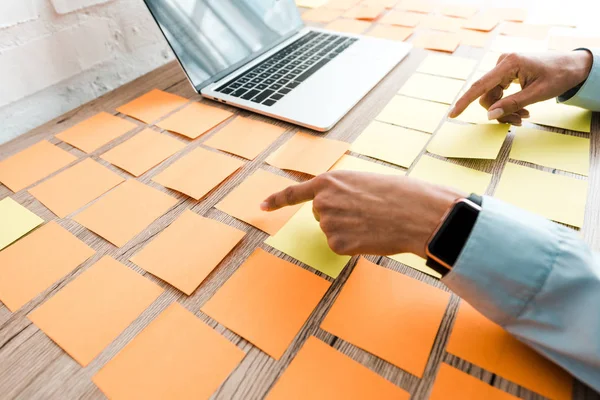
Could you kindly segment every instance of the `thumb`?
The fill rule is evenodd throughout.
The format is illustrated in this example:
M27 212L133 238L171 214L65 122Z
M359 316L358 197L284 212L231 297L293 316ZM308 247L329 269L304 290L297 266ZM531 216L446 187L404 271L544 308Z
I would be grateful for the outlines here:
M546 99L541 95L537 85L532 85L514 94L501 99L491 105L488 110L488 119L493 120L508 116L515 113L529 105Z

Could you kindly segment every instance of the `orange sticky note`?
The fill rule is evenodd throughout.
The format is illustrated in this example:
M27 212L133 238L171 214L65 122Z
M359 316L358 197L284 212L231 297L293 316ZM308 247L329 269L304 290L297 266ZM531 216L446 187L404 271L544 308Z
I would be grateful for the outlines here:
M394 7L398 2L398 0L362 0L360 4L364 6L378 6L383 7L387 9L390 9Z
M167 135L159 133L151 129L147 128L126 141L113 148L102 155L101 158L137 177L141 175L162 162L180 150L185 147L185 143Z
M192 293L233 248L238 244L245 235L245 232L211 219L203 217L189 210L187 210L138 253L129 259L142 268L177 288L188 295Z
M412 12L408 12L391 10L382 17L379 21L380 23L410 27L415 27L420 24L425 16L422 14Z
M106 144L132 130L139 126L134 123L125 119L117 117L106 112L102 112L90 118L83 121L64 131L59 133L55 137L87 153L93 152Z
M205 313L229 329L243 337L277 360L284 354L330 286L330 282L302 268L258 248L250 256L238 269L234 274L201 309Z
M360 0L328 0L324 6L325 7L330 9L341 10L347 10L357 4Z
M464 23L464 21L460 19L446 16L434 15L427 15L420 26L429 29L444 31L449 32L455 32L459 31Z
M114 400L127 399L161 400L166 399L208 399L227 378L245 356L244 352L177 303L173 303L153 321L93 377L93 381L107 397Z
M468 19L464 24L462 28L480 31L484 31L488 32L492 30L501 22L501 18L495 13L486 12L474 16Z
M46 141L41 141L28 148L0 162L0 182L14 192L17 192L36 182L71 163L77 159L75 156Z
M366 30L372 25L370 22L351 19L342 18L334 21L326 25L325 28L326 29L334 31L355 34L362 34Z
M219 108L210 106L202 103L194 102L159 122L155 125L161 128L187 137L191 139L195 139L218 125L232 116L233 113Z
M340 399L349 400L375 399L382 400L408 400L411 395L371 370L311 335L267 396L266 400Z
M460 38L461 45L483 48L485 48L490 37L490 32L483 32L472 30L465 29L461 29L458 33Z
M571 399L572 393L573 379L568 373L516 339L502 328L483 316L467 303L462 301L459 308L457 316L447 347L448 352L505 378L546 397L558 400Z
M259 206L267 197L274 193L281 191L287 187L299 183L294 180L259 169L251 175L238 186L229 193L225 198L215 205L216 208L259 229L272 235L276 234L283 225L297 212L301 205L292 206L269 212L262 211Z
M548 25L541 25L529 24L513 22L504 22L500 28L500 34L510 36L524 37L534 39L540 40L544 40L548 36L549 32L552 27Z
M176 199L151 187L134 180L127 180L105 195L83 211L73 217L75 221L117 246L121 247L138 234L155 220L167 211L177 203Z
M433 386L429 400L478 400L482 399L491 400L517 400L518 398L488 384L470 375L450 366L442 363Z
M163 291L160 287L107 255L101 259L27 317L80 364L85 367L138 317Z
M334 165L350 147L349 143L324 138L309 134L301 131L297 133L277 150L269 155L265 161L269 164L278 168L302 172L311 175L318 175L327 171Z
M384 12L386 7L381 5L365 5L359 4L349 10L342 15L347 18L351 18L359 20L372 21L376 19Z
M217 152L211 151L198 147L182 157L153 178L152 180L166 187L188 195L196 200L200 199L244 165L243 162L232 157Z
M189 101L182 97L156 89L153 90L118 108L117 111L146 123L150 123L162 117L187 103Z
M413 34L414 30L413 28L404 27L398 26L394 26L378 25L374 28L368 32L368 36L378 37L381 38L394 40L403 41Z
M419 47L431 50L434 50L452 53L457 49L460 44L460 36L456 33L426 33L419 35L413 42L414 47Z
M498 16L501 20L519 22L523 22L527 17L527 10L523 8L494 8L489 11L489 13Z
M442 8L441 13L448 16L462 18L469 18L473 16L478 12L478 8L476 7L464 5L450 5Z
M93 250L55 222L51 221L0 252L0 299L8 309L14 312L45 290L58 280L70 272L94 254Z
M416 12L423 13L427 14L434 11L435 7L434 3L430 1L424 0L401 0L397 7L403 9Z
M321 326L321 328L346 341L365 350L421 378L450 297L449 293L387 268L379 266L361 257Z
M303 20L308 21L326 23L330 22L338 18L342 13L340 10L337 10L321 7L315 8L304 12L301 16Z
M279 126L252 119L243 117L238 117L232 121L209 138L204 144L208 146L252 160L268 148L287 129Z
M29 192L59 217L63 218L79 209L90 202L124 181L122 177L95 161L88 158L30 189Z

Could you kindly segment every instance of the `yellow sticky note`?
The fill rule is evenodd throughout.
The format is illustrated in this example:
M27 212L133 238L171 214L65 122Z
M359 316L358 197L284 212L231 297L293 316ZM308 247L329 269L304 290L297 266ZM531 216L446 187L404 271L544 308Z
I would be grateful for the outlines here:
M400 176L404 176L405 172L402 170L362 159L348 155L344 155L329 171L340 170L362 172L374 173L386 175Z
M128 399L160 400L169 399L209 399L213 394L239 364L245 355L243 351L178 303L173 303L128 344L93 377L93 381L108 398L113 400Z
M354 142L351 147L351 151L407 168L410 167L425 146L431 135L416 131L377 121L373 121L361 134Z
M447 122L437 131L427 148L428 152L450 158L496 159L507 136L510 125L506 124L492 124L472 125L456 124Z
M447 113L448 107L442 104L403 96L395 96L385 107L375 119L379 121L431 133L433 133L441 121Z
M124 181L122 177L112 171L94 160L88 158L50 178L29 190L29 192L54 213L61 218L63 218L79 209L90 202Z
M344 18L342 18L331 22L325 26L325 30L326 29L338 32L348 33L355 34L361 34L365 31L371 26L371 22Z
M489 71L496 67L499 58L502 53L496 52L489 52L485 53L477 67L478 70L483 71Z
M123 118L114 116L105 112L102 112L94 116L81 122L58 134L55 137L78 148L86 153L90 153L128 132L136 128L138 125Z
M589 133L591 129L592 112L578 107L557 103L555 99L551 99L546 101L533 104L526 106L530 113L529 122L559 128L575 131Z
M0 221L2 221L0 225L0 251L23 236L44 222L41 218L10 198L6 198L0 200Z
M590 145L590 139L529 128L517 128L509 157L518 160L525 161L544 166L571 172L587 176L589 171Z
M286 254L333 278L337 278L351 257L338 255L333 252L328 244L326 236L321 229L319 223L315 218L312 211L312 201L303 205L300 209L275 235L268 238L265 243Z
M414 269L441 280L441 274L426 265L426 260L414 254L410 253L400 253L402 254L391 255L388 257L394 260L406 265Z
M422 156L408 176L420 179L434 184L453 187L461 190L466 193L472 193L484 194L491 181L492 175L466 167L440 160L426 156Z
M350 144L345 142L328 139L304 132L298 132L278 149L269 155L265 161L272 166L283 169L297 171L316 176L327 171L349 148Z
M112 258L105 256L58 292L58 293L29 315L29 319L78 362L81 366L86 366L139 316L163 291L160 287Z
M499 199L513 204L524 209L552 220L580 228L583 224L588 185L587 181L534 169L510 163L507 163L502 174L494 196Z
M398 93L407 96L448 104L452 103L464 85L465 81L418 73L412 75L400 89Z
M417 72L434 75L445 77L466 80L474 70L477 60L460 57L442 55L430 54L425 59L417 68Z

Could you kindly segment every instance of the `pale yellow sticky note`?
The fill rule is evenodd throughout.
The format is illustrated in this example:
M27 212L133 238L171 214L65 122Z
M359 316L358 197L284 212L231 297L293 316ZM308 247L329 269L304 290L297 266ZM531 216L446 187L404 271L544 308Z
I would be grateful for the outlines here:
M583 223L588 185L587 181L534 169L510 163L507 163L502 174L494 196L499 199L508 202L549 219L577 227L581 227Z
M458 189L466 193L471 193L484 194L491 181L492 175L490 174L448 162L439 160L428 156L422 156L408 176L420 179L434 184L453 187Z
M468 105L466 109L458 116L454 119L461 121L470 123L475 124L498 124L498 120L488 120L487 111L484 107L480 105L478 99Z
M557 103L555 99L551 99L546 101L529 105L527 108L530 113L529 122L559 128L575 131L589 133L591 129L592 112L578 107Z
M493 124L471 125L458 124L447 122L437 131L427 148L429 152L446 157L455 158L496 159L507 135L510 125L506 124Z
M489 71L496 67L499 58L501 54L502 53L496 52L488 52L486 53L485 53L477 67L478 70L483 71Z
M338 276L350 259L350 257L338 255L332 251L328 244L326 236L321 229L319 223L315 218L312 211L312 201L304 205L275 235L268 238L265 243L284 253L333 278Z
M590 142L589 138L584 138L530 128L517 128L509 157L518 160L525 161L544 166L571 172L587 176L589 172Z
M351 151L377 159L408 168L409 168L425 146L431 135L424 133L377 121L373 121L361 134L354 142L351 147Z
M418 256L411 253L403 253L389 256L392 259L408 266L414 269L441 280L441 274L426 265L426 260Z
M331 171L338 170L373 173L385 175L400 176L405 176L405 171L362 159L348 155L344 155L330 170Z
M445 77L466 80L474 70L477 60L460 57L442 55L430 54L425 59L418 67L417 72L434 75Z
M526 53L539 52L545 52L548 48L548 41L546 40L534 39L521 37L497 35L491 45L491 51L503 53L520 52Z
M451 104L460 92L465 81L455 79L418 73L413 74L399 90L398 94L441 103Z
M379 114L375 120L426 132L433 133L446 114L448 109L447 105L428 101L401 96L395 96Z
M10 198L6 198L0 200L0 251L23 236L44 222L41 218Z

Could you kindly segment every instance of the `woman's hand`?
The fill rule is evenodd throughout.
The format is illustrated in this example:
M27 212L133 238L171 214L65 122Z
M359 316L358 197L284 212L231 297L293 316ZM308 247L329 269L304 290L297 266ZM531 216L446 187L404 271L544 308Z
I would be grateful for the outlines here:
M504 54L500 56L496 67L474 83L470 89L459 99L449 115L452 119L459 116L473 100L480 98L480 104L488 110L488 119L494 119L515 125L521 125L522 119L530 116L525 109L527 105L559 96L583 82L589 74L593 63L593 57L590 52L583 50L563 53L518 54ZM503 99L503 91L515 80L519 80L522 90Z
M465 196L449 188L433 185L407 177L400 177L348 171L332 171L274 194L267 198L261 205L262 210L273 211L283 207L313 200L313 212L328 240L329 245L334 252L346 255L365 254L386 255L409 252L425 257L425 244L440 222L443 216L457 198Z

